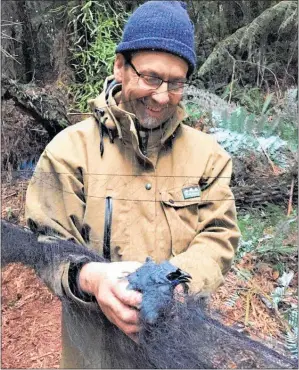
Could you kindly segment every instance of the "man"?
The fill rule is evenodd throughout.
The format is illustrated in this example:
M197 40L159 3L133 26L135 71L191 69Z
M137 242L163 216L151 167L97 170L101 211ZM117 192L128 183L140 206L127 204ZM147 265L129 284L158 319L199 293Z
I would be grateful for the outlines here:
M117 47L113 75L106 79L102 94L90 102L94 117L67 128L56 136L47 147L39 160L34 177L28 189L26 214L29 226L44 235L49 229L59 237L73 240L96 250L110 260L111 264L93 263L62 264L46 277L48 284L58 295L71 297L81 312L92 307L104 315L102 333L95 332L86 319L82 333L86 347L92 346L95 339L102 354L95 359L74 347L69 328L77 325L73 316L63 309L63 343L62 366L70 368L131 367L124 359L119 361L107 346L113 325L136 341L139 329L138 307L142 301L141 293L128 290L126 280L119 278L137 269L149 255L157 262L168 260L192 276L191 291L204 293L216 289L223 281L223 276L229 269L239 239L233 196L229 188L232 166L230 157L213 138L182 124L186 115L181 102L184 86L195 67L194 30L183 3L175 1L149 1L138 8L129 19L124 31L122 42Z

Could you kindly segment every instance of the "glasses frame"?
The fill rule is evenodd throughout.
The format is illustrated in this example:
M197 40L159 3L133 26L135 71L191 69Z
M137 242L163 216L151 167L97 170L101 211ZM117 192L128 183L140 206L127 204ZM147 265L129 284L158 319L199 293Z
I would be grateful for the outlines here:
M168 88L170 83L174 83L172 81L166 80L161 79L163 78L148 75L138 72L136 68L133 64L131 60L126 60L126 61L134 71L137 74L138 78L148 77L153 78L155 78L160 81L160 84L156 87L150 86L144 79L145 84L147 84L150 90L155 90L159 89L162 84L164 83L168 84L167 85ZM184 80L183 86L180 91L173 89L169 89L167 88L167 91L172 94L182 94L184 90L184 88L187 84L187 79L185 82Z

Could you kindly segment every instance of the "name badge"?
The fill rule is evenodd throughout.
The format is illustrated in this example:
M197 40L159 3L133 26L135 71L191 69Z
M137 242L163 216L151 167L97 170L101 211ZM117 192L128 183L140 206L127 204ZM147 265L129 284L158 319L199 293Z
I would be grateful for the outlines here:
M190 186L182 189L184 199L188 199L192 198L199 197L201 193L201 190L199 186Z

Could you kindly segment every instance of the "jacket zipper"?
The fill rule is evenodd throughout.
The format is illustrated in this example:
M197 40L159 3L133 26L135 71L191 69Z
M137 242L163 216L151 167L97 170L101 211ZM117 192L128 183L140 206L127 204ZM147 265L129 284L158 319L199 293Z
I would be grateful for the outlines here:
M106 197L105 214L104 234L103 247L103 254L104 258L110 261L111 259L111 245L110 247L111 237L112 217L112 208L113 210L112 203L112 197Z

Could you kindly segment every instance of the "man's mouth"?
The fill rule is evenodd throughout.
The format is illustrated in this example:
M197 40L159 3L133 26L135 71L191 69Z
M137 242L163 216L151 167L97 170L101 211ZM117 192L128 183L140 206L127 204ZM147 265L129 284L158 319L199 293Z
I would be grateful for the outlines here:
M147 105L143 99L141 101L146 108L152 112L159 113L163 111L161 110L165 109L160 107L158 108L159 107L154 107Z

